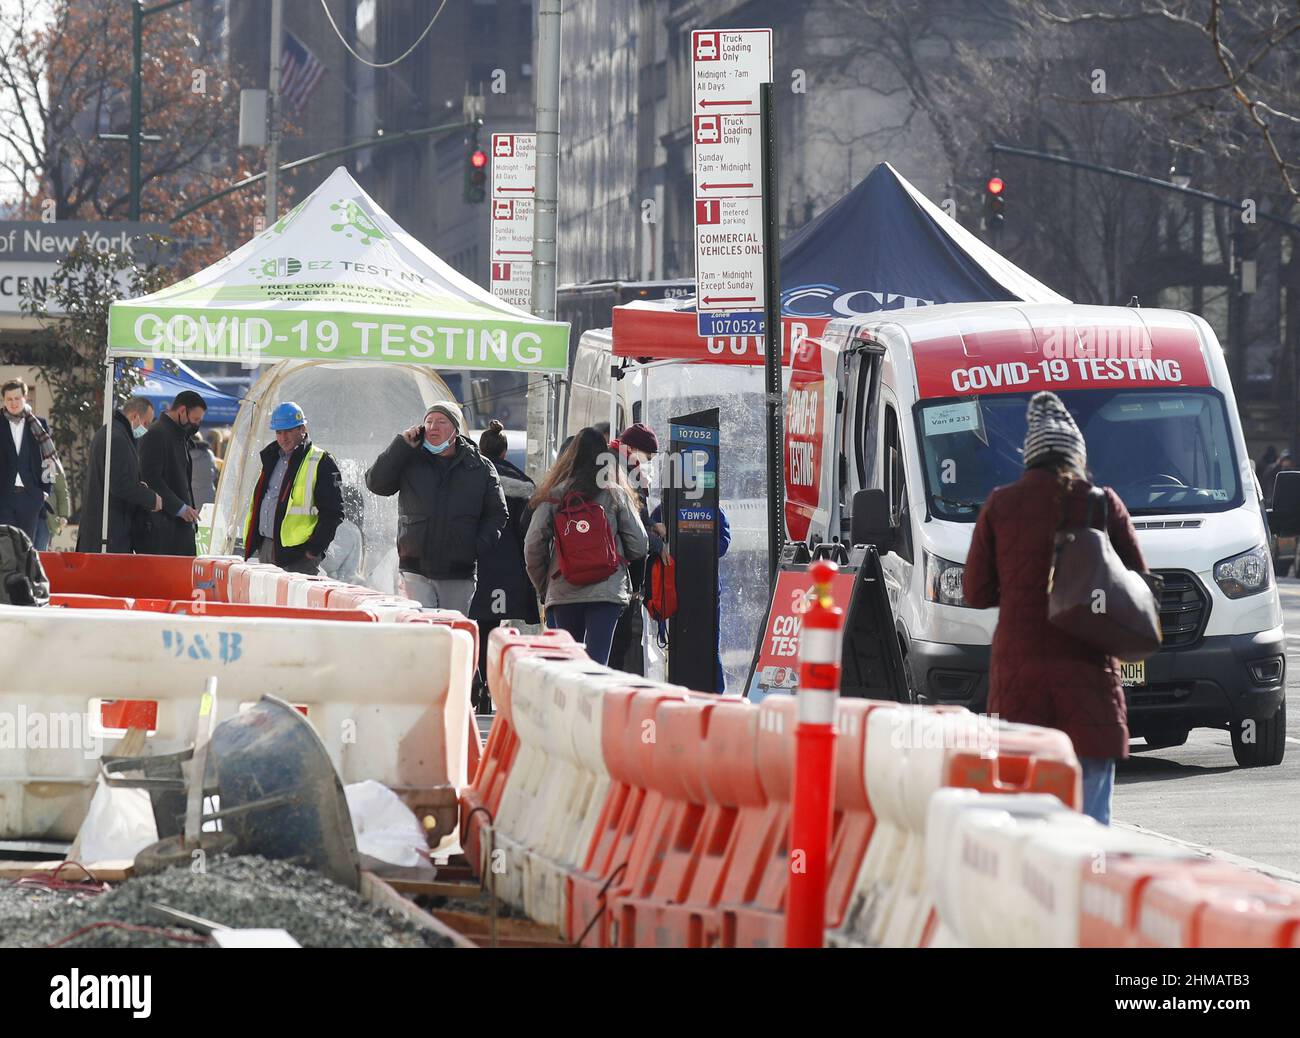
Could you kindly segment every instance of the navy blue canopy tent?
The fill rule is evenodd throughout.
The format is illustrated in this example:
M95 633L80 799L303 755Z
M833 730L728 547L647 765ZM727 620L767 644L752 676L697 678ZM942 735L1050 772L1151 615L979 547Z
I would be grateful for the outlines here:
M141 386L133 390L133 395L147 398L154 404L155 410L161 412L182 390L191 390L199 393L208 405L203 422L204 426L232 425L237 415L240 403L238 398L222 393L207 383L190 378L182 373L174 373L157 370L142 371L145 381Z
M830 318L951 302L994 301L1069 302L972 235L920 192L887 163L882 163L842 198L782 242L780 260L781 304L787 342L792 322L801 325L800 334L817 336ZM752 350L708 351L708 341L697 335L694 298L634 302L614 308L613 354L626 357L762 364L756 341Z

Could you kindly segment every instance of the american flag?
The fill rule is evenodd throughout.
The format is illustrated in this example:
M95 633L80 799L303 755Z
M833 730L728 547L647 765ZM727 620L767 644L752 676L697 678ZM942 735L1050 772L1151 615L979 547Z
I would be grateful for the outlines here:
M323 76L325 69L312 52L291 33L286 32L281 57L281 100L297 114L305 104Z

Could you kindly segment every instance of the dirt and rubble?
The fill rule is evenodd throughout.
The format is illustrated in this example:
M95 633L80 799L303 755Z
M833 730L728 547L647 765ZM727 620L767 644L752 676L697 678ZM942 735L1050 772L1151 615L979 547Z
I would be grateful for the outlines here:
M250 856L209 858L202 873L183 866L153 875L129 879L105 893L90 893L82 888L60 888L18 883L0 884L0 947L215 947L196 931L166 921L149 907L154 902L234 928L284 928L304 947L365 948L451 947L451 942L437 933L424 930L395 912L370 904L359 895L314 873L287 863ZM64 879L84 879L69 873Z

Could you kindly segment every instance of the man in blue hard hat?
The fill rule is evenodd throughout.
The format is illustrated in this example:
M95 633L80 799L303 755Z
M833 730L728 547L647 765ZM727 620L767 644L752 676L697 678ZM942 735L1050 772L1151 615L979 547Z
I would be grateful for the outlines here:
M304 411L294 402L282 402L273 410L270 425L276 440L261 451L262 468L244 524L244 558L257 555L260 562L274 564L290 572L315 574L344 516L340 469L330 454L310 442Z

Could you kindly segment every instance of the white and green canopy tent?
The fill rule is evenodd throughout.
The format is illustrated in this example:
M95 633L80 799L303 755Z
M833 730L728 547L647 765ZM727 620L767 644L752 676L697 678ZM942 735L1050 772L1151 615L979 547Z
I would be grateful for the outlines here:
M542 374L563 373L567 365L569 325L539 319L500 300L460 274L404 230L340 167L278 222L223 259L192 276L150 295L115 303L110 307L105 392L105 423L111 422L115 360L131 356L262 364L289 360L473 370L493 369ZM107 480L102 537L107 542Z

